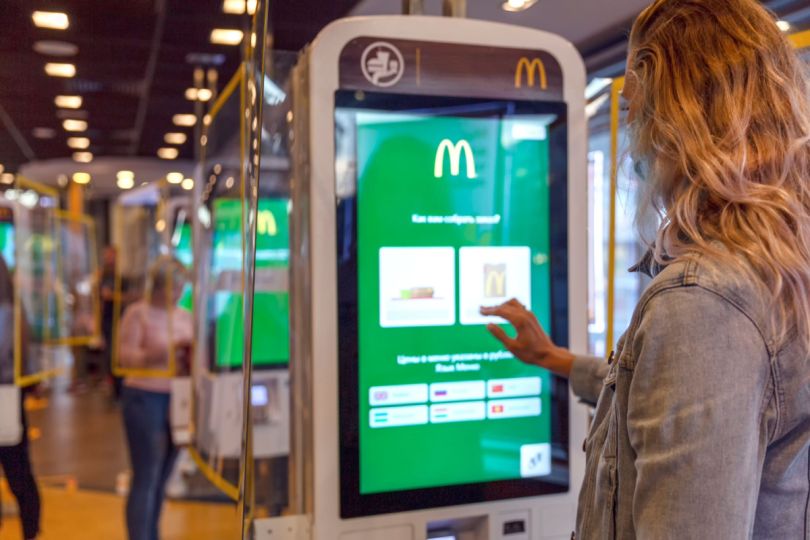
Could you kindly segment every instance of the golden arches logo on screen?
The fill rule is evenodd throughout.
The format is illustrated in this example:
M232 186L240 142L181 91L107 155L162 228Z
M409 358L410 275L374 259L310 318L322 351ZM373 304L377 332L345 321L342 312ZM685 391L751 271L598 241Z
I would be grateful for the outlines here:
M534 87L536 80L539 84L540 89L544 90L548 89L547 72L544 64L538 57L531 60L523 56L517 64L515 72L515 88L522 88L523 85L524 73L528 87Z
M484 296L487 298L501 298L506 296L506 264L484 264Z
M276 236L278 229L276 220L272 212L268 210L263 210L258 212L257 221L257 231L259 235Z
M444 175L444 169L445 155L448 156L450 163L450 172L451 176L459 176L461 171L461 158L464 153L467 179L475 179L477 176L474 155L469 142L463 139L455 143L449 139L443 139L437 148L434 165L434 176L441 179Z

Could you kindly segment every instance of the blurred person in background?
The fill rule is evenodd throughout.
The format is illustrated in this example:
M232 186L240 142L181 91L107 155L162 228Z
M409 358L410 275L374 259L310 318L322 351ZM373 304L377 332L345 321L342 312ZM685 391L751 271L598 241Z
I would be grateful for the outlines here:
M126 507L126 518L129 540L157 540L159 536L159 520L167 482L177 456L177 449L173 443L169 418L171 381L169 377L127 376L124 380L121 397L123 417L129 450L132 472L131 486ZM174 350L175 366L187 365L193 336L193 325L191 313L176 307L187 279L185 270L181 263L172 257L161 257L150 267L144 298L135 302L126 309L119 327L119 355L121 367L125 369L161 372L171 375L170 350Z
M115 246L109 245L102 250L102 265L99 281L102 306L101 331L104 342L104 351L103 366L110 374L113 396L116 401L121 398L122 378L116 375L113 370L113 333L116 287L116 274L117 252Z
M40 526L40 495L33 475L30 458L27 420L23 405L23 395L21 391L19 408L22 426L22 435L19 443L8 446L0 446L0 463L9 486L17 501L24 539L29 540L38 538ZM14 385L14 293L12 277L4 259L0 255L0 385ZM26 326L21 329L22 333L21 343L25 345L29 340ZM22 354L27 354L27 347L23 346ZM27 317L22 316L24 326Z

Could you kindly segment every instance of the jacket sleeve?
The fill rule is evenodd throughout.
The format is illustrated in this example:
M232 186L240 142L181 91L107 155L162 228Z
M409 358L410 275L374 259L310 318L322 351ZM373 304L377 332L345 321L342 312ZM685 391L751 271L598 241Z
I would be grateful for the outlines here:
M746 315L728 301L710 291L695 286L658 292L647 304L634 338L631 360L621 359L620 368L634 370L628 394L627 432L635 455L636 482L632 509L637 538L749 538L752 533L767 435L761 432L761 419L769 378L769 353L758 330Z
M573 392L578 397L584 402L593 406L595 406L602 388L604 379L609 369L607 362L602 358L586 356L576 356L574 360L569 378Z

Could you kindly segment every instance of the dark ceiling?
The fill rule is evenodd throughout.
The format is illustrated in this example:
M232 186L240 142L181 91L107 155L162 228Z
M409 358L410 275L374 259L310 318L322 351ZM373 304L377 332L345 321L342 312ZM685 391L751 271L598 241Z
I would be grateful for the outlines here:
M24 162L71 156L73 150L66 145L68 136L87 136L91 141L90 151L96 156L155 156L166 132L184 131L190 139L178 147L181 158L192 158L191 128L178 128L171 123L173 114L193 112L194 104L184 98L185 90L193 84L193 65L186 60L189 53L213 53L221 55L224 61L218 68L220 90L238 67L239 47L209 44L209 35L213 28L247 29L248 16L231 15L223 13L223 0L0 0L0 89L0 164L12 171ZM349 0L272 2L270 18L276 49L298 50L328 22L346 13L355 2ZM64 131L53 100L58 95L80 95L84 98L81 113L60 112L88 120L89 128L86 133L71 134ZM66 12L71 23L67 30L40 29L35 26L31 17L34 10ZM68 58L41 55L33 50L34 43L41 40L60 40L78 46L78 55ZM44 66L48 61L75 63L77 72L74 78L58 78L45 75ZM34 137L35 128L51 128L55 134L54 138L42 139ZM149 77L150 56L154 54L154 75Z
M166 132L181 131L191 135L191 128L178 128L171 123L173 114L193 112L193 103L185 99L185 90L192 85L193 67L186 59L191 52L220 54L224 63L218 66L220 90L238 67L240 47L209 44L209 34L213 28L248 29L248 17L223 13L223 0L0 0L0 86L0 164L12 171L30 161L69 157L73 151L65 143L70 134L63 131L54 101L56 95L81 95L92 145L89 150L96 156L155 156ZM331 21L347 14L359 0L284 0L270 2L270 29L275 50L298 51ZM623 58L625 31L602 37L582 50L593 73L617 71ZM800 27L806 27L810 16L809 0L768 0L764 3ZM65 31L36 28L31 19L34 10L67 12L71 26ZM33 50L35 41L58 40L78 45L78 55L64 59L43 55ZM43 65L50 60L76 63L77 77L67 79L46 76ZM49 140L34 137L35 128L51 128L56 135ZM192 159L191 137L180 147L180 158ZM153 77L149 71L151 55L154 61Z

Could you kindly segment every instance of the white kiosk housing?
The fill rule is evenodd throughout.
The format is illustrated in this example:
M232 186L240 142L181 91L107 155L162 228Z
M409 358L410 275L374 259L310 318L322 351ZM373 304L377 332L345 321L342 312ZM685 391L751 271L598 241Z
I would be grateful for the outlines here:
M566 381L517 361L488 334L486 324L505 322L481 317L477 308L515 298L531 308L556 342L584 352L587 346L585 69L576 48L558 36L522 27L460 19L396 16L340 20L324 29L299 62L294 77L292 259L292 348L293 414L292 463L294 494L308 518L306 536L317 540L568 539L574 526L577 494L583 477L586 412L571 396Z

